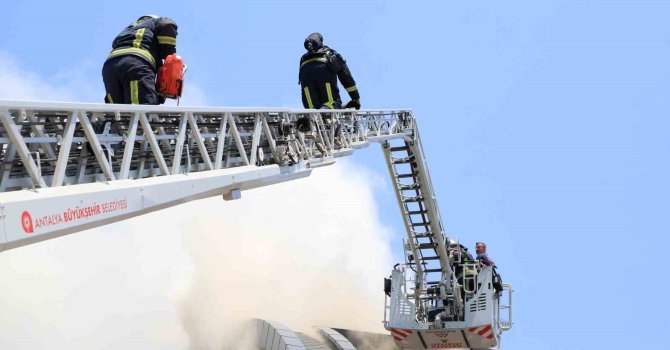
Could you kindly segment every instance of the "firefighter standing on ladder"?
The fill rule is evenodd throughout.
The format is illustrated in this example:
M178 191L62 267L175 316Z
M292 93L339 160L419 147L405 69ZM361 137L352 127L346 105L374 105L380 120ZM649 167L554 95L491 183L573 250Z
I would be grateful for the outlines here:
M301 58L300 63L299 80L302 90L302 100L304 108L315 109L325 108L330 109L341 109L342 105L337 84L338 78L348 93L352 100L346 104L344 108L360 108L360 96L350 71L345 61L339 53L323 44L323 36L319 33L312 33L304 40L304 46L307 51Z
M157 71L161 66L168 55L176 53L177 24L171 18L147 15L139 18L123 30L115 39L112 44L112 50L103 66L102 74L106 92L105 103L142 104L158 105L165 102L165 98L156 92L156 79Z

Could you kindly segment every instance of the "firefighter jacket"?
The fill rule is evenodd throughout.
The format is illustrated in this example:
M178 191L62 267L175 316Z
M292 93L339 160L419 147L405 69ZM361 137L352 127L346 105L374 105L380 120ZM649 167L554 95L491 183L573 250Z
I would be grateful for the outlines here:
M125 55L134 55L142 58L148 62L154 71L162 65L162 61L170 54L176 53L177 24L172 19L165 17L146 16L139 19L124 29L114 40L112 44L112 50L108 57L109 58Z
M343 57L337 52L327 46L323 46L314 52L307 52L301 57L300 64L300 70L309 65L316 64L325 64L329 71L336 75L340 82L342 84L352 100L359 100L360 96L353 77Z

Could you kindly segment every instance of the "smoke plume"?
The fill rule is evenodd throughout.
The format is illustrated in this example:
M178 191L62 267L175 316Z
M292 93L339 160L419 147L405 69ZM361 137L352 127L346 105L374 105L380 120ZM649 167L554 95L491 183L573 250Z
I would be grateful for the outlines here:
M354 163L340 162L335 166L315 170L310 178L244 192L241 200L229 202L214 198L186 204L116 224L5 252L0 257L0 348L27 349L49 345L74 349L98 348L237 349L247 318L256 317L279 321L298 331L309 331L316 325L382 332L383 307L382 278L389 272L391 231L379 220L372 190L380 178Z
M257 191L250 191L242 200L226 205L226 210L219 212L212 206L206 215L202 215L196 220L197 226L187 238L194 266L192 284L185 295L181 307L183 324L189 335L192 349L211 349L230 342L239 331L237 325L251 317L280 321L293 329L308 331L316 324L382 332L381 324L383 307L382 277L388 274L390 263L390 233L378 219L369 176L352 164L344 163L332 168L315 171L312 178Z

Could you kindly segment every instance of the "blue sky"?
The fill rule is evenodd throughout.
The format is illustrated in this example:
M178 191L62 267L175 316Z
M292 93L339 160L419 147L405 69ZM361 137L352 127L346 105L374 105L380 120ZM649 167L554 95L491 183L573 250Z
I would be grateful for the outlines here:
M620 349L658 347L670 310L665 301L664 255L670 246L670 199L668 154L670 150L670 68L669 1L622 0L449 2L445 1L190 1L136 2L132 1L20 1L2 4L4 35L0 36L0 53L11 56L19 66L55 86L74 80L83 84L79 100L101 102L104 93L99 71L116 33L141 14L152 13L173 17L179 25L178 50L188 64L187 83L200 94L191 100L215 106L300 106L297 72L304 36L319 30L327 43L345 56L359 87L364 108L412 108L419 122L424 147L448 232L472 247L477 240L486 241L504 279L515 285L515 328L504 335L506 349ZM383 190L377 192L382 220L400 225L392 192ZM369 149L353 157L383 174L384 166L380 150Z

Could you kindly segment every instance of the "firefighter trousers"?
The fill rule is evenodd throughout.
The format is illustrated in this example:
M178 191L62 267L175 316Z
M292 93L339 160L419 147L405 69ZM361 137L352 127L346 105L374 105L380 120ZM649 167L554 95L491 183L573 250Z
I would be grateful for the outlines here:
M150 64L142 58L132 55L123 55L108 59L103 65L102 74L106 92L105 99L105 103L130 104L139 104L160 105L164 100L157 93L155 85L156 74Z

